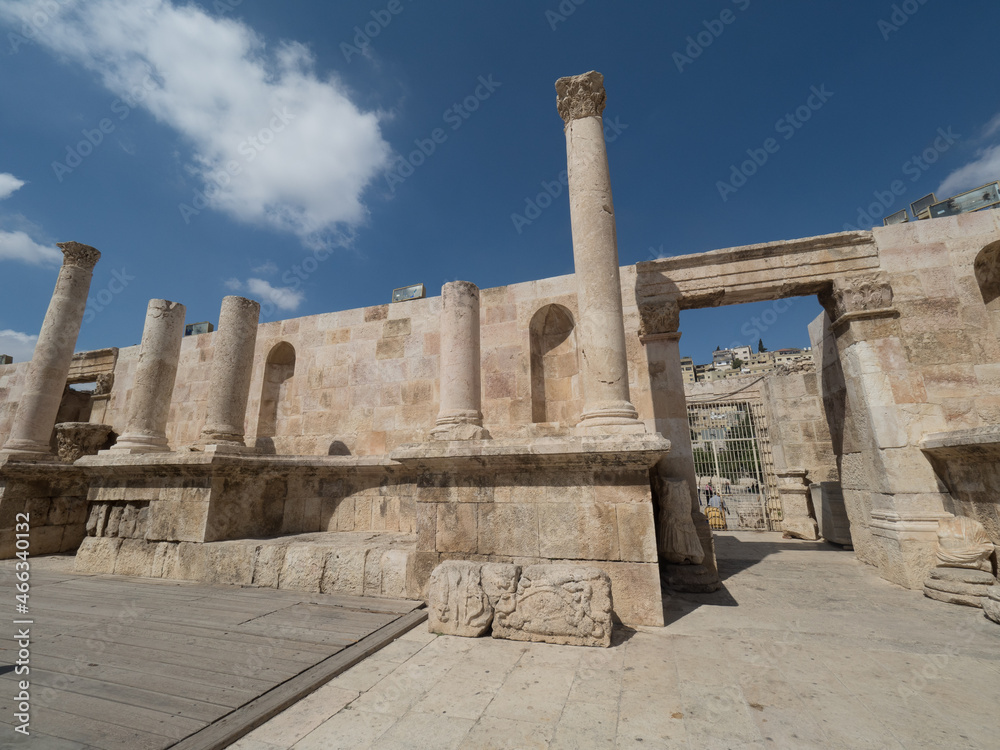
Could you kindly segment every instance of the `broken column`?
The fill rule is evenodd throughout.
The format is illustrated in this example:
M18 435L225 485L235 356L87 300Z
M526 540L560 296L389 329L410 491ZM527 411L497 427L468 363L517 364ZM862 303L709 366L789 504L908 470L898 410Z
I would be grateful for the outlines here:
M149 301L136 374L124 433L111 451L121 453L144 453L170 451L165 434L178 366L185 324L185 305L159 299Z
M602 117L606 99L602 74L593 71L583 75L558 79L556 83L558 110L564 121L567 144L569 192L575 271L580 316L579 327L584 405L578 429L583 433L644 432L645 428L630 400L615 219Z
M260 310L260 303L237 296L226 296L223 301L219 321L219 329L214 335L213 347L214 351L206 422L198 444L219 449L239 452L247 449L244 441L246 412L249 395Z
M444 285L442 289L440 374L440 409L431 437L438 440L466 440L489 439L489 434L483 427L481 384L480 329L480 295L478 287L471 282L455 281Z
M43 323L29 368L24 390L12 426L10 436L2 451L14 456L30 458L51 456L50 441L69 373L70 367L83 318L94 268L102 255L97 249L77 242L56 243L64 255L64 261Z

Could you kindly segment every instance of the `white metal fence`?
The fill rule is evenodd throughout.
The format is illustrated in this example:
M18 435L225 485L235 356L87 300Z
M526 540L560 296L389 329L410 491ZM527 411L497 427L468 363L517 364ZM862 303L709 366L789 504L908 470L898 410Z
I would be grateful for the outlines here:
M688 403L688 414L698 486L699 503L713 527L741 530L776 530L780 527L781 513L766 415L761 402L751 400Z

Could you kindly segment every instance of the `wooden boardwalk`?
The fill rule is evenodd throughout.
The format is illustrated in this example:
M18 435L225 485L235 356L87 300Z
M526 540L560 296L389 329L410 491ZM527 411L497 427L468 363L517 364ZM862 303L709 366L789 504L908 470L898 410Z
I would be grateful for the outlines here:
M18 652L14 589L13 560L0 563L0 642L0 748L154 750L171 747L187 750L223 747L425 619L420 602L303 593L287 591L216 586L186 582L72 574L70 558L42 558L31 561L30 624L31 736L25 739L13 729L18 677L13 671Z

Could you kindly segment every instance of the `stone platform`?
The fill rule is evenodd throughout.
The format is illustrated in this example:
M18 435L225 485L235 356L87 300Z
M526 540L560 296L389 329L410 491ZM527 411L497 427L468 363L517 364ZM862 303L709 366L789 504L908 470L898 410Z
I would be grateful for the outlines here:
M232 584L317 593L407 599L420 599L420 584L413 579L412 564L417 538L409 534L360 532L333 532L304 534L268 539L251 539L209 543L155 542L117 537L87 537L77 552L74 572L183 580L217 584Z

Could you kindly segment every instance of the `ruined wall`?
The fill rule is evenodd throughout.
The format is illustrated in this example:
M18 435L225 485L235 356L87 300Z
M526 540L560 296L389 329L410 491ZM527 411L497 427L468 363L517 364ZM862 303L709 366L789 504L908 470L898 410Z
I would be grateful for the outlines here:
M25 378L27 374L29 363L26 362L8 365L0 365L0 445L5 442L10 431L19 399L23 390Z
M910 587L919 587L932 564L937 522L955 506L946 486L919 445L927 434L985 427L1000 422L1000 327L986 304L974 271L977 257L1000 237L1000 212L990 211L944 219L917 222L873 231L879 247L880 272L837 281L828 305L845 383L845 414L842 447L842 483L853 528L869 519L873 539L856 547L860 559L878 565L884 577Z

